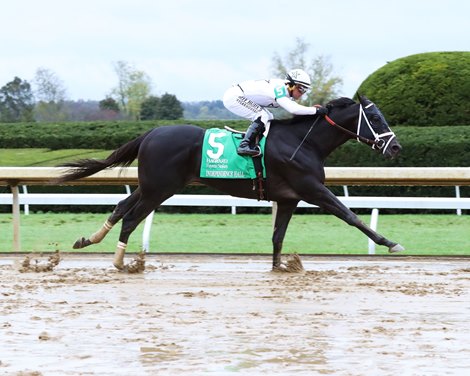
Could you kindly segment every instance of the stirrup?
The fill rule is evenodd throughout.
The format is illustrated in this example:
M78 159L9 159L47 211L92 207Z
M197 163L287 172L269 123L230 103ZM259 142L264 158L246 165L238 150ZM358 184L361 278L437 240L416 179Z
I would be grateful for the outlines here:
M245 148L243 148L239 147L237 150L237 154L241 155L242 156L246 156L257 157L262 155L261 148L258 146L260 145L256 145L254 149L249 148L249 146Z

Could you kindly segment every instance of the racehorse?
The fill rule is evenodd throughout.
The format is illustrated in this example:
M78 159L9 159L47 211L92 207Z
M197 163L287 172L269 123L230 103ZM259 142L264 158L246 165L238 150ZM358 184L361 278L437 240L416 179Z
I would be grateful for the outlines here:
M324 163L329 154L349 139L356 139L368 145L387 158L394 158L399 154L401 147L377 106L364 96L359 96L359 102L344 97L333 100L327 104L328 116L300 116L272 121L265 146L266 192L268 199L277 203L272 241L273 249L273 269L282 268L281 257L282 245L289 222L300 200L316 205L360 230L377 244L388 247L389 252L398 252L405 249L399 244L391 241L369 228L324 185L325 178ZM201 153L205 130L194 125L173 125L153 129L121 146L103 160L84 159L64 164L69 169L54 182L59 183L83 178L107 168L129 165L138 157L138 187L133 193L117 205L102 227L88 238L79 238L74 245L75 250L100 242L117 222L122 219L122 224L113 264L121 271L124 267L124 256L129 237L141 221L167 199L189 184L198 182L233 196L256 199L257 193L252 179L217 179L200 177Z

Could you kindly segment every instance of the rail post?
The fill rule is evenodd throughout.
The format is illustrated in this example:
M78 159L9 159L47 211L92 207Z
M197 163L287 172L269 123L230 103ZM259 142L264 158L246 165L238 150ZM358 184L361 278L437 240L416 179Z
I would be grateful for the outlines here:
M12 197L13 195L12 204L13 228L13 251L17 252L21 252L20 229L20 215L19 192L19 188L17 184L13 184L9 187L11 187Z

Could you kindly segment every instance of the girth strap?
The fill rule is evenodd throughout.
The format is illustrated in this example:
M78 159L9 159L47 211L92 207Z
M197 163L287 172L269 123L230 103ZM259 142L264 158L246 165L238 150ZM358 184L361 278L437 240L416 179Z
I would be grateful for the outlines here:
M263 200L268 200L267 198L266 191L265 187L266 179L263 178L263 169L262 160L261 156L257 156L252 158L256 174L256 178L254 179L253 180L253 190L256 190L257 194L257 199L258 201Z

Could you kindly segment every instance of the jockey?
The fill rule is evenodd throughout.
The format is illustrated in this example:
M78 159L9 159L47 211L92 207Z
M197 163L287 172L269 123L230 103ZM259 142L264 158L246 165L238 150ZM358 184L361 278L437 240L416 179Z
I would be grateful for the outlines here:
M223 97L223 102L225 107L236 115L252 120L252 124L248 128L244 138L236 152L240 155L244 155L257 156L261 154L259 146L251 147L254 143L257 137L265 131L268 124L275 116L265 108L276 108L281 107L292 114L299 115L313 115L317 114L324 115L329 111L324 107L317 105L309 107L298 104L295 100L300 99L311 87L311 81L309 75L301 69L294 69L287 73L286 79L249 80L234 85L226 91Z

